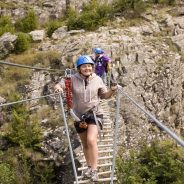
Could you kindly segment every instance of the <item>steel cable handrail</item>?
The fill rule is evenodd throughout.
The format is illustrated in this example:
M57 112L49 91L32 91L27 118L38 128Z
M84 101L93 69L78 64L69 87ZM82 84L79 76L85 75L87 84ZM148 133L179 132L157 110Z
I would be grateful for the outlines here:
M27 99L25 99L17 101L7 103L1 104L0 103L0 107L2 107L12 105L21 103L25 102L39 99L51 96L54 96L59 94L61 93L54 93L52 94L46 95L38 97Z
M61 96L61 94L59 94L60 108L61 106L60 110L61 108L61 114L63 118L64 123L66 131L67 138L68 140L70 155L72 163L74 174L76 182L76 184L78 184L78 179L76 167L74 159L73 151L71 143L70 138L68 127L68 126L65 113L63 102L63 100Z
M132 98L125 92L123 91L121 86L118 85L119 87L120 92L125 96L137 107L143 112L151 118L155 122L157 126L163 130L174 139L175 139L177 143L184 147L184 141L179 137L172 131L168 128L162 123L157 119L150 113L147 111L142 107Z
M116 109L115 124L114 136L113 143L113 153L112 166L111 179L110 184L113 184L114 175L115 167L115 159L117 147L118 130L119 124L119 118L120 102L120 92L118 89L116 99L116 105L117 105Z
M19 64L8 62L7 62L0 60L0 64L2 64L12 66L24 68L33 69L40 70L44 70L54 72L64 72L65 70L56 69L52 69L48 68L37 67L26 65Z

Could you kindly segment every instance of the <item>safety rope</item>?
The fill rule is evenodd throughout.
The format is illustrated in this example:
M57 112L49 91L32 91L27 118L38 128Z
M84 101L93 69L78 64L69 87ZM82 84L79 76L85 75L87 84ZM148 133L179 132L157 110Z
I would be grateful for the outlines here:
M10 102L2 104L0 104L0 107L3 107L17 104L22 103L29 101L35 100L48 97L50 96L54 96L58 94L61 94L59 93L55 93L47 95L46 95L33 98L20 100L18 101Z
M154 120L155 124L160 128L163 130L175 140L176 140L177 143L184 147L184 141L179 137L172 131L157 119L150 113L147 111L142 107L132 98L123 90L122 91L122 87L118 85L119 87L120 92L125 96L139 109L147 115L153 120Z
M70 155L72 162L73 169L76 182L76 184L78 184L78 178L75 164L74 159L74 157L72 147L69 133L68 126L65 113L63 102L63 100L61 96L61 93L59 96L61 111L61 113L63 118L66 131L66 133L68 141L70 153Z
M65 87L66 95L66 99L68 110L71 109L73 104L72 99L72 85L71 74L71 70L70 69L66 69L65 72Z
M53 69L47 68L37 67L25 65L19 64L8 62L7 62L0 60L0 64L8 65L11 66L25 68L32 69L41 70L45 70L53 72L62 72L63 71L64 73L64 70L57 69Z

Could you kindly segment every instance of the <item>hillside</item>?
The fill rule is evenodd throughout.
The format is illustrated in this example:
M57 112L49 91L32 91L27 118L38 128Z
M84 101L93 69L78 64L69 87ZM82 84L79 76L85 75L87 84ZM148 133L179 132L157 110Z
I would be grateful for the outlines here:
M16 45L19 37L17 34L16 29L11 32L2 34L0 38L0 55L1 61L10 62L30 66L55 69L61 70L53 72L48 71L15 67L0 64L0 104L23 99L33 98L53 93L53 86L60 78L64 76L64 69L69 68L74 69L74 65L77 57L82 54L87 54L92 55L92 49L95 47L103 48L106 54L112 59L113 65L112 71L115 78L122 87L123 85L123 90L139 103L143 107L160 120L169 128L182 138L184 137L184 99L183 101L184 92L184 1L178 1L170 6L167 4L151 4L142 12L138 12L139 16L133 14L132 9L124 13L116 13L114 17L104 23L94 30L76 29L70 29L62 22L48 37L48 27L44 25L50 21L58 20L58 16L66 11L66 1L55 1L51 2L41 1L28 1L29 6L36 10L36 14L39 18L37 28L24 34L29 35L33 41L29 42L29 46L24 50ZM0 107L0 119L1 131L0 144L3 160L7 156L6 161L10 163L16 167L16 171L20 174L22 170L26 173L21 179L21 184L25 181L35 183L39 177L41 183L48 183L54 180L58 183L70 184L73 177L71 164L64 125L61 120L58 99L55 97L49 97L44 100L37 100L31 101L25 104L16 105L11 107ZM160 129L146 116L141 112L124 96L121 96L120 123L118 141L118 146L123 146L125 156L131 150L139 150L141 142L149 144L156 139L161 140L171 138ZM13 25L21 16L21 9L25 13L28 9L27 1L20 1L21 7L17 6L16 2L8 0L0 3L1 7L0 11L2 15L13 15ZM69 119L70 132L74 150L77 155L79 144L71 119ZM115 117L115 101L113 98L109 103L113 121ZM24 122L34 125L25 130ZM83 0L76 7L78 11L82 6ZM23 155L19 158L11 159L14 155ZM35 180L31 180L31 174L36 175ZM43 180L42 176L42 171L47 174ZM74 6L75 1L71 1L69 5ZM25 158L31 159L25 163ZM33 167L34 173L29 172ZM15 124L20 126L16 129ZM54 169L55 177L53 177L53 171ZM50 19L53 15L54 19ZM20 161L20 165L16 164Z

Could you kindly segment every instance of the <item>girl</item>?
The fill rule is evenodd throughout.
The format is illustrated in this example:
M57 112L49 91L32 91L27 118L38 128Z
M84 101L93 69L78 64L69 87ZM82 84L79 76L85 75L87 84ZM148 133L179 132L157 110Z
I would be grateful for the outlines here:
M83 55L78 58L76 63L78 72L71 77L72 83L73 110L75 114L81 121L74 122L74 125L82 143L84 155L86 160L87 168L83 171L82 176L89 178L94 182L98 181L97 167L98 153L97 138L98 140L98 122L96 125L96 121L98 121L101 129L102 129L103 115L103 111L99 105L100 99L105 99L109 98L113 95L117 88L117 86L113 86L109 91L107 89L101 78L94 73L94 63L89 55ZM55 92L62 92L64 87L64 86L61 82L55 85ZM97 119L91 111L95 112Z

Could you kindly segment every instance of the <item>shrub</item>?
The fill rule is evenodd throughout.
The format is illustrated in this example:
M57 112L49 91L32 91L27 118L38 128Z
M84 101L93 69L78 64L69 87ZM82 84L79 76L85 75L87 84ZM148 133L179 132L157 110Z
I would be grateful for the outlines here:
M30 36L24 33L18 33L17 37L18 36L16 41L15 48L15 53L21 53L25 51L29 48L31 39Z
M105 4L100 4L95 0L94 0L89 3L90 4L85 5L83 11L78 16L77 14L74 10L70 10L68 14L68 18L67 25L69 30L74 29L79 29L92 30L96 30L100 25L104 25L106 21L110 18L112 18L112 14L110 6Z
M6 137L14 143L19 145L23 145L26 147L35 147L35 149L42 139L41 129L39 126L38 122L34 121L30 121L28 117L23 117L14 110L13 114L13 118L11 123L10 125L10 129Z
M38 64L38 63L41 64L42 67L48 68L52 67L50 68L56 68L58 69L60 62L60 54L58 52L52 51L46 51L48 52L43 52L37 53L33 59L33 63Z
M31 31L37 28L38 23L38 19L34 11L31 10L27 12L29 13L23 18L19 20L15 23L15 27L17 31L24 32L26 33Z
M15 104L7 108L9 109L6 110L9 110L13 116L9 124L9 128L7 132L6 133L5 137L13 143L18 145L22 145L26 147L36 148L42 139L41 128L39 125L39 124L36 119L36 118L30 120L28 111L26 109L24 104L20 103L16 104ZM12 102L20 100L20 95L16 93L12 93L12 94L8 96L7 100L11 102Z
M153 3L157 4L161 3L159 4L166 4L171 5L175 4L176 1L174 0L153 0Z
M0 163L0 183L5 184L15 184L15 176L13 171L10 165L5 163Z
M54 31L63 25L63 23L59 21L55 21L57 20L50 22L49 23L47 27L47 34L50 38L51 37Z
M75 10L70 8L67 13L67 22L68 30L77 29L78 27L77 23L78 17L78 16Z
M113 6L113 10L115 14L117 13L126 14L124 13L129 12L130 14L130 10L133 11L134 15L135 16L139 16L141 13L145 11L146 7L146 3L142 0L116 0L115 2L114 0Z
M145 145L142 148L139 153L135 152L131 152L130 157L129 159L123 159L119 157L117 160L117 170L119 178L120 183L132 184L136 183L137 184L147 183L148 184L158 184L162 183L173 184L177 183L178 184L182 184L184 181L183 169L184 167L184 150L180 147L178 147L170 142L158 142L156 141L151 144L151 146Z
M4 34L5 32L9 32L13 33L14 31L14 27L11 21L10 17L6 16L2 16L0 19L0 36Z

